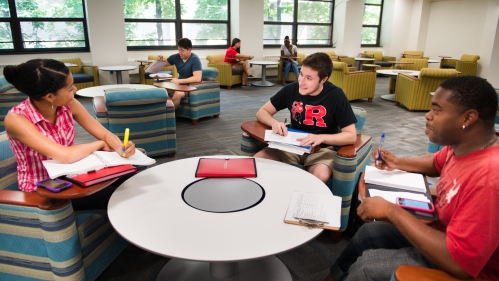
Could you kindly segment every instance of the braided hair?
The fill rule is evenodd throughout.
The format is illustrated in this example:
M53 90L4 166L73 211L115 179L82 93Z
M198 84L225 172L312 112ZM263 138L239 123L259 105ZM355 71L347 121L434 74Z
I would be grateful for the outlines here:
M30 98L34 100L38 100L49 93L56 94L58 90L65 87L67 78L70 72L63 62L51 59L33 59L19 65L14 65L6 66L3 72L5 79L21 92L26 94Z

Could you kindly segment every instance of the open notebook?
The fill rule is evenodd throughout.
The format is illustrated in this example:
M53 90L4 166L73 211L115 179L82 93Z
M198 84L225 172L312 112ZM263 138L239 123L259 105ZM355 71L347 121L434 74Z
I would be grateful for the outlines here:
M371 166L366 166L364 178L365 182L369 184L373 184L382 186L386 186L399 189L412 191L424 193L426 192L426 185L422 174L412 173L399 170L388 171L384 170L380 170L375 167Z
M126 158L121 157L118 153L114 152L99 151L95 151L88 156L76 162L69 164L64 164L54 160L44 160L42 162L49 175L53 179L62 176L79 174L97 170L107 167L117 166L126 164L146 166L155 163L154 159L148 157L138 150L136 150L133 156Z

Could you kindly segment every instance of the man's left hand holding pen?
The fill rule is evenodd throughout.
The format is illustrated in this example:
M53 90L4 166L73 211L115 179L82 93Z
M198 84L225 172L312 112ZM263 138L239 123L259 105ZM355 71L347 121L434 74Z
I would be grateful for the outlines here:
M287 128L287 118L285 118L284 122L280 122L276 120L278 122L274 122L272 126L272 131L277 134L284 136L287 136L288 131Z

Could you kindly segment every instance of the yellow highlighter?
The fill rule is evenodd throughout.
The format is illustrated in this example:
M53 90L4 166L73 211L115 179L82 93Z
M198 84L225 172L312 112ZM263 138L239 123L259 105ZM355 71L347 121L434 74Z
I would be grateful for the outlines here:
M129 137L129 128L126 128L124 135L124 147L122 153L123 151L123 157L126 157L126 147L128 143Z

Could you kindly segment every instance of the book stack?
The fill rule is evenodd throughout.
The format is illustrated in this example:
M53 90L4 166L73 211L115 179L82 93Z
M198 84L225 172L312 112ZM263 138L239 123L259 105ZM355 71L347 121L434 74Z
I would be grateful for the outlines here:
M269 148L273 148L301 155L305 153L311 153L313 148L312 146L300 146L300 142L296 139L303 138L309 134L306 132L300 131L288 128L288 132L287 136L282 136L275 133L271 130L266 130L264 140L269 142L268 143Z

